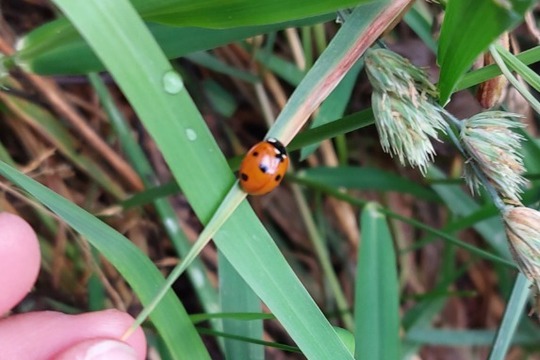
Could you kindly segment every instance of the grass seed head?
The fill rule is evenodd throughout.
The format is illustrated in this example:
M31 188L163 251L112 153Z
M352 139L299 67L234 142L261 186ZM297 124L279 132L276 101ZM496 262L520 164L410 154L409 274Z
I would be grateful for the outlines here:
M471 157L466 163L464 177L469 187L473 193L478 191L481 183L470 167L471 162L477 164L489 181L506 201L513 203L520 203L522 189L527 182L522 175L524 171L523 158L520 150L523 137L512 130L512 128L524 127L521 123L515 120L520 115L499 111L490 111L478 114L464 121L462 130L460 135L462 143Z
M409 163L413 167L417 166L425 175L429 163L434 159L435 151L431 142L431 138L437 140L439 131L445 132L445 123L434 100L437 95L436 87L430 82L426 73L421 69L413 65L409 61L395 53L385 49L378 49L366 51L365 64L368 78L373 87L372 106L375 118L375 123L380 137L381 145L384 151L392 155L397 155L401 164Z

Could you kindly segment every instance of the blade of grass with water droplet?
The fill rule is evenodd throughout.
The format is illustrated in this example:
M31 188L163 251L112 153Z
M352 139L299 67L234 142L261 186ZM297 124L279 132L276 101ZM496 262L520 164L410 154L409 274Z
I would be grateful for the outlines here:
M72 19L107 67L162 151L164 157L193 208L204 224L209 220L235 181L226 161L185 89L178 92L165 91L162 78L172 70L170 65L140 20L126 1L104 2L96 0L74 3L68 0L57 0L56 4ZM338 338L330 325L283 258L247 203L242 202L214 238L217 245L235 268L278 318L308 358L325 359L335 356L346 360L352 357ZM118 13L124 14L120 18L110 15Z
M143 150L135 140L131 130L122 114L115 105L113 100L100 77L96 74L90 74L89 78L98 95L100 100L119 139L122 147L132 164L144 183L145 187L149 187L160 183L159 182ZM187 254L191 246L191 244L182 230L174 209L167 199L159 198L155 198L153 202L162 224L169 237L175 246L177 253L183 256ZM203 308L208 312L214 312L220 310L217 293L208 277L207 272L202 262L197 258L188 271L188 275ZM215 330L221 330L221 321L211 321Z

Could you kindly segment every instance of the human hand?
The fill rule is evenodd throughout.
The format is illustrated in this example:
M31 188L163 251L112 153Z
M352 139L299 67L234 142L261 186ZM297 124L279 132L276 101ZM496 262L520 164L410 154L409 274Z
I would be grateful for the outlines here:
M52 311L33 312L6 317L0 320L0 359L33 359L38 360L53 359L57 360L78 359L84 360L111 359L119 360L144 359L146 355L146 340L140 327L124 342L119 340L134 320L131 316L117 310L105 310L78 315L69 315ZM0 213L0 316L17 304L31 289L37 277L40 265L40 253L36 234L28 224L18 216L7 213Z

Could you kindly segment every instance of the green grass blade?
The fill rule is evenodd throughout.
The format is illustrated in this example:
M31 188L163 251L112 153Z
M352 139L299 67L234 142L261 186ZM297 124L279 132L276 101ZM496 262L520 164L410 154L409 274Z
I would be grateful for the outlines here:
M454 330L440 329L429 326L425 328L416 328L407 333L406 340L413 343L424 345L447 346L457 346L461 347L478 346L488 346L493 340L495 332L488 330Z
M5 164L0 162L0 174L29 193L56 214L91 243L122 275L124 279L128 282L143 304L149 303L157 290L164 282L162 275L146 256L127 239L110 227L92 215L40 184ZM208 359L209 357L201 340L182 305L170 290L152 315L151 319L168 346L174 357L180 359ZM189 348L189 354L185 353Z
M457 85L456 91L462 90L473 86L499 75L501 75L501 71L497 65L494 64L472 71L466 74L461 81ZM529 65L534 63L540 61L540 46L535 47L527 50L517 55L516 54L516 58L525 65Z
M375 25L382 21L386 23L393 20L407 4L403 1L377 1L356 8L347 18L345 23L319 58L292 95L273 126L266 136L279 139L283 144L288 145L292 138L304 124L306 119L314 112L319 105L321 100L326 98L337 84L334 80L342 78L364 52L376 39L382 32L382 28ZM374 27L378 31L373 31Z
M15 166L15 163L7 150L4 145L0 142L0 160L6 163L11 166Z
M75 3L69 0L57 0L56 4L70 17L104 63L158 145L173 174L196 213L204 224L208 221L235 181L226 161L184 87L181 79L173 70L147 29L126 1L105 2L96 0ZM213 239L219 248L238 272L277 317L307 357L314 359L327 359L333 357L344 359L352 358L330 325L290 268L248 204L244 200ZM112 14L124 14L120 18Z
M433 38L432 31L432 19L427 17L433 16L427 12L429 11L421 11L420 6L424 5L425 3L416 2L414 6L404 15L404 19L407 24L418 36L430 50L436 53L437 49L437 44Z
M293 192L301 218L306 229L308 237L310 238L314 253L320 265L325 283L329 293L335 303L335 309L339 314L344 327L351 330L354 328L354 320L350 310L351 305L344 292L341 284L333 265L326 238L321 232L316 223L310 207L305 197L302 193L299 187L294 187Z
M115 105L113 100L100 77L95 74L90 74L89 78L96 91L103 106L119 138L122 147L128 158L143 181L145 187L160 184L154 172L142 149L134 138L132 132L123 116ZM192 245L182 230L175 211L167 199L157 199L153 201L155 207L161 221L162 225L175 247L178 254L185 256ZM214 312L219 310L218 296L208 276L202 261L196 259L188 270L188 275L203 308L209 312ZM212 324L216 330L221 330L221 323L215 320Z
M207 79L201 82L201 88L213 110L218 114L226 118L231 118L234 114L238 108L237 102L234 96L227 90L216 81L211 79Z
M88 45L66 19L59 19L52 22L45 24L28 34L19 41L18 51L12 60L16 64L28 70L42 75L63 74L82 74L104 70L104 66ZM220 30L190 27L176 27L151 23L146 24L152 34L169 59L181 57L199 51L206 50L254 36L284 29L289 27L304 26L315 24L332 20L336 15L330 14L321 16L276 24L235 28Z
M268 347L289 352L301 353L301 351L296 347L288 345L256 339L226 333L222 332L213 331L208 329L199 327L198 329L201 334L211 335L213 336L239 341L256 345L264 346Z
M258 298L239 275L224 256L219 253L219 268L220 298L222 311L231 313L238 312L247 312L255 313L261 311L261 304ZM248 321L231 318L223 318L223 330L225 333L248 338L262 340L263 334L263 324L261 319L255 319ZM228 338L224 338L225 350L226 359L247 359L260 360L264 359L264 348L256 344L243 342Z
M245 321L276 319L272 314L258 312L256 313L250 313L240 312L232 313L226 312L228 313L203 313L190 315L192 322L196 324L211 319L233 319Z
M363 69L363 60L359 60L346 75L344 78L321 105L317 114L311 123L309 128L315 128L333 121L342 117L348 104L358 77L359 72ZM302 149L301 152L300 160L304 160L318 148L319 144L314 144Z
M180 193L180 189L177 183L173 181L171 181L165 184L152 187L141 192L137 193L130 197L120 202L120 206L126 209L133 207L137 207L143 205L151 203L157 199L166 197Z
M289 151L293 151L314 143L343 134L374 124L373 114L371 109L367 109L353 114L348 115L340 119L318 127L310 129L299 134L293 139L287 148Z
M511 344L518 325L522 317L523 310L529 297L531 283L523 274L519 273L517 277L508 303L504 315L502 322L498 329L491 351L489 358L491 360L500 360L505 359L508 350Z
M421 329L414 329L406 334L406 341L420 345L451 346L455 347L476 346L491 346L496 335L496 330L452 330L429 327ZM526 347L536 347L540 339L536 334L531 335L522 331L514 334L510 339L510 346L519 345ZM503 357L498 359L505 359Z
M411 180L409 180L393 173L374 168L366 167L340 166L338 167L317 167L304 170L297 174L300 178L313 181L337 188L342 187L350 189L354 189L386 191L394 191L411 194L417 198L432 201L441 201L434 191Z
M255 53L255 59L271 71L276 75L293 86L297 86L301 82L305 75L305 72L301 70L292 62L286 60L276 55L268 49L263 49Z
M363 3L368 3L374 0L321 0L317 1L299 0L292 2L285 0L260 0L255 2L250 0L241 0L225 2L221 0L207 0L203 2L194 3L181 1L160 0L156 1L132 0L133 5L143 14L146 20L173 25L205 27L212 28L225 28L269 24L324 14L349 7L357 6Z
M540 91L540 77L537 73L527 66L514 55L504 48L498 44L496 44L495 47L500 55L504 60L507 65L518 74L530 85L537 91Z
M378 210L378 205L371 203L364 207L361 217L362 241L359 247L358 264L355 288L355 359L367 359L396 360L400 351L399 329L400 325L399 314L399 288L396 265L397 266L392 237L385 218Z
M235 68L235 67L227 64L223 61L210 54L209 52L201 51L186 56L186 60L187 59L194 63L222 74L228 75L234 78L242 80L249 83L254 84L261 82L260 77L253 74L247 71Z
M416 304L403 315L402 325L406 333L403 343L402 352L402 357L407 358L417 353L418 347L418 343L413 340L411 341L408 336L409 332L421 331L427 328L430 328L433 320L443 309L447 301L447 296L433 296L431 297L427 297ZM432 291L434 293L444 293L448 288L457 278L456 274L453 278L443 278Z
M453 0L448 2L444 21L441 30L439 42L438 60L441 70L439 82L440 102L445 105L464 73L469 70L475 59L493 42L504 32L512 29L522 20L525 12L536 1L532 0L510 0L506 1L478 0L474 1L466 0ZM467 41L463 41L464 36L468 37Z
M464 192L460 186L456 185L431 185L434 190L447 205L448 207L455 215L465 217L477 211L480 207L473 199ZM491 218L478 223L474 225L474 229L482 236L484 240L494 248L500 256L506 259L512 259L506 241L506 236L500 219L495 218ZM433 166L428 171L428 176L435 179L439 179L443 178L442 173Z
M500 52L493 46L490 46L490 53L492 56L495 63L497 64L508 81L519 93L529 104L536 113L540 113L540 103L530 91L524 83L520 82L518 78L512 74L506 63L501 56ZM530 72L526 74L526 75L530 75ZM501 48L504 53L505 50Z
M412 218L405 217L386 209L381 208L380 211L391 218L402 221L415 227L426 231L435 236L439 237L480 257L488 260L493 261L511 268L516 268L512 260L508 260L476 247L460 240L444 231L438 230ZM364 206L367 202L363 200L349 196L341 191L337 188L331 187L315 181L308 181L304 179L296 177L294 181L307 186L311 187L316 190L321 191L338 199L343 200L357 206ZM496 222L492 223L488 221L487 223L479 224L478 228L480 233L490 234L489 224L493 224L495 234L498 230L502 230ZM494 240L505 240L499 236Z

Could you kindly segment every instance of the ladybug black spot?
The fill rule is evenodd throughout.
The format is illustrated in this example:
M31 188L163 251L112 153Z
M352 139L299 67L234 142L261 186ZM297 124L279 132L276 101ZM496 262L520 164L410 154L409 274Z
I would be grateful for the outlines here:
M268 171L268 167L264 165L260 164L262 165L259 165L259 169L260 169L262 173L266 173Z
M275 181L277 182L281 180L281 175L279 174L275 177Z
M255 157L258 157L259 153L256 151L254 151L252 155Z
M271 143L278 151L280 156L285 156L287 153L285 148L280 142L276 141Z
M242 181L247 181L249 178L247 174L243 173L241 173L240 176Z

